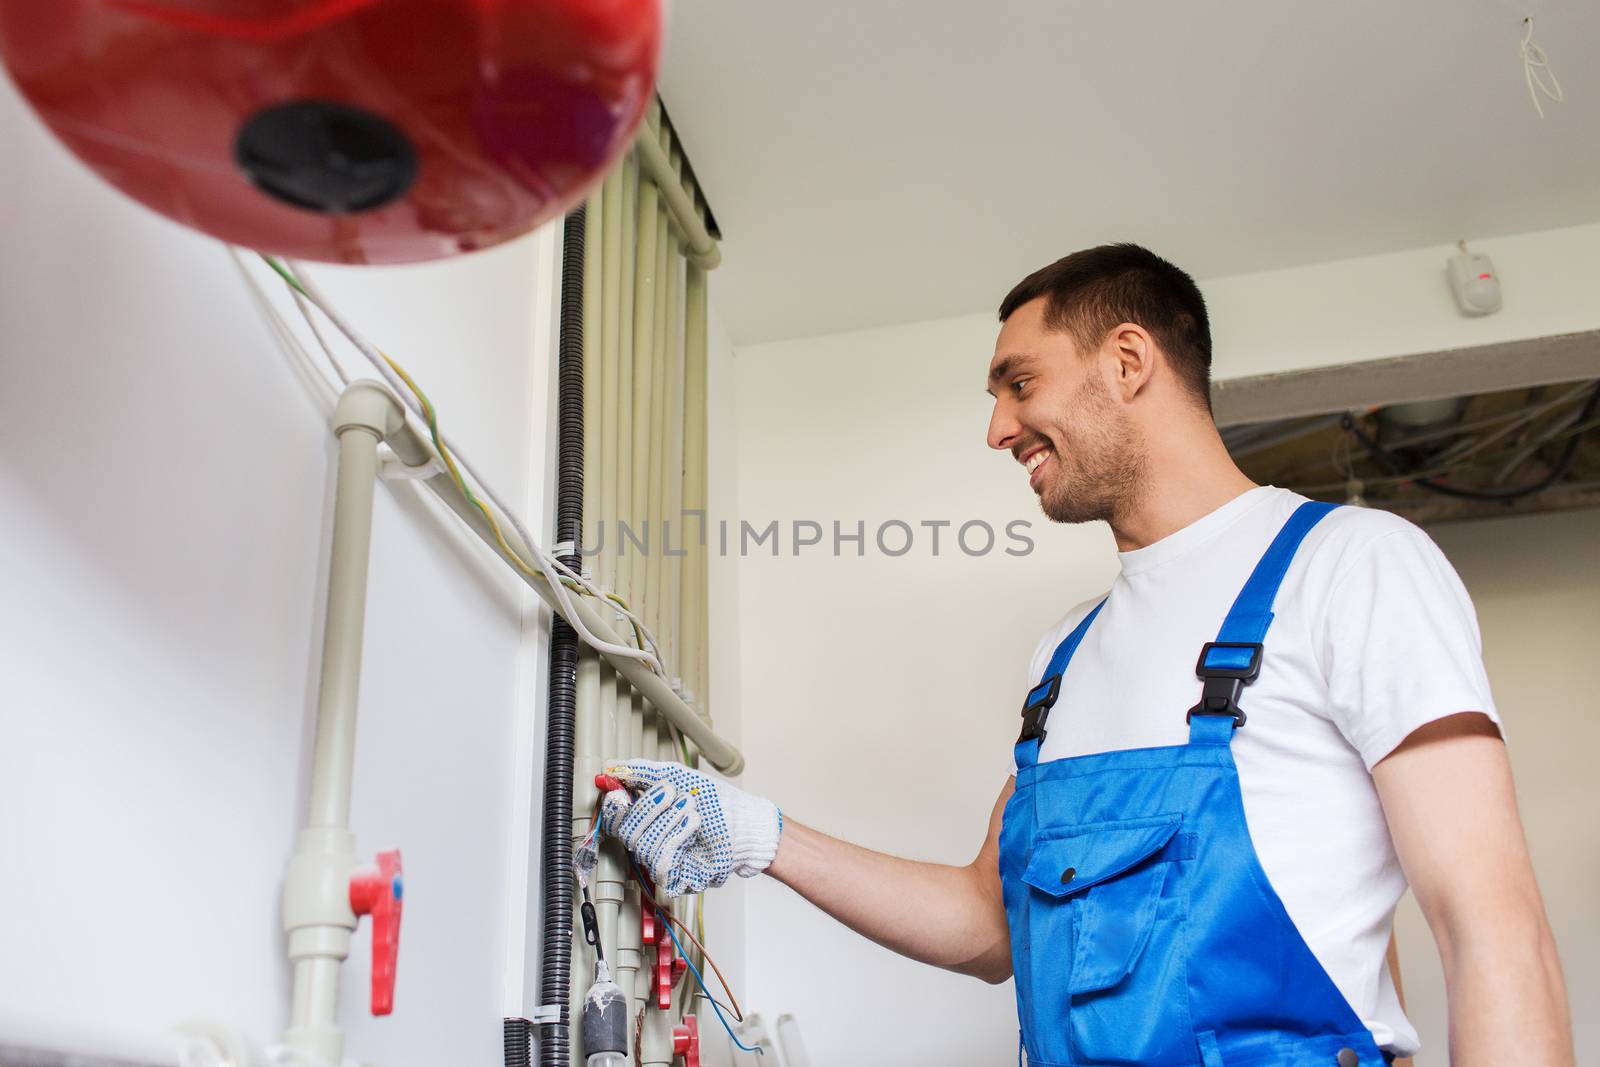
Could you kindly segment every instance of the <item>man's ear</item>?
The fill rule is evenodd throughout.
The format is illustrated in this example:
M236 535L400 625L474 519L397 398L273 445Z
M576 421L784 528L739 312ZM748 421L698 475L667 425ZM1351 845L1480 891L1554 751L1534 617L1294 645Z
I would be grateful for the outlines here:
M1122 323L1109 332L1104 347L1114 362L1114 389L1122 401L1129 402L1142 390L1146 388L1154 375L1157 351L1154 341L1145 329L1133 323Z

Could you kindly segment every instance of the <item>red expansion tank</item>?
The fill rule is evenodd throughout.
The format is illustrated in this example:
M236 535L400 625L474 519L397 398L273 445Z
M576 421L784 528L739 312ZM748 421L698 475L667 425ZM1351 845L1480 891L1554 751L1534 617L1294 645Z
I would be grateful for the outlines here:
M626 148L651 98L660 49L661 17L658 0L0 0L0 55L24 95L59 139L106 180L149 207L200 231L249 248L312 260L383 263L427 260L495 244L525 232L571 207Z

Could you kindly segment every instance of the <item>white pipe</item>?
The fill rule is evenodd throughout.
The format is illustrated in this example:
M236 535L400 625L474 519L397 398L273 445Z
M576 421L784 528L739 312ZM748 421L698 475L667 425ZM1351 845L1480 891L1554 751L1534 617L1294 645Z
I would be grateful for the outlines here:
M387 393L373 382L364 387L347 390L336 409L333 426L340 445L316 735L307 826L347 826L354 755L357 695L359 686L373 501L378 463L377 445L386 432L403 424Z
M714 269L721 261L720 251L716 240L711 237L693 200L686 191L665 150L648 127L641 127L635 144L641 167L653 183L659 188L671 215L686 243L689 261L705 270Z
M722 773L733 775L742 772L743 758L738 749L706 727L691 709L672 691L670 684L637 659L606 652L602 654L647 703L659 710L697 743ZM447 474L437 474L422 483L452 509L485 544L514 567L519 577L558 613L563 612L562 604L541 571L526 575L499 546L483 514L465 498ZM401 422L385 439L405 464L414 467L443 462L410 423ZM618 644L630 643L615 629L612 611L599 607L592 597L574 595L571 599L578 618L601 640ZM346 391L373 392L382 397L386 406L399 420L400 405L378 382L359 380ZM525 560L533 558L533 552L516 531L502 526L501 533L513 553Z
M663 499L660 508L663 518L663 573L657 591L667 670L681 683L684 676L679 602L684 544L682 511L683 481L682 446L684 426L683 291L683 261L681 248L675 240L667 276L667 375L668 385L664 401L666 431L661 438L662 466L664 473ZM672 534L671 555L667 555L666 531L670 528ZM682 157L674 151L675 167Z
M672 690L669 684L642 662L623 656L601 653L644 700L663 713L698 744L717 769L730 776L743 772L743 758L738 749L716 734ZM512 562L497 545L482 514L463 498L448 475L435 475L424 483L467 523L495 553ZM587 627L603 640L624 644L629 640L613 629L612 612L598 608L590 597L573 596L574 609ZM559 601L542 574L526 575L518 569L517 574L556 611L562 610ZM520 555L531 552L515 532L502 529L502 533L514 552Z
M650 379L648 423L650 441L647 508L651 530L656 534L656 544L648 559L645 591L653 632L664 634L665 605L660 595L666 559L661 541L666 474L665 455L668 438L666 399L670 369L669 300L672 290L668 280L676 249L665 210L656 214L655 281L650 324L653 334L651 349L652 375ZM653 1003L654 988L647 991L652 998L641 1029L640 1062L647 1067L669 1067L673 1059L672 1016ZM644 749L657 760L677 759L666 718L654 713L645 727ZM663 131L654 129L640 139L662 144L669 139ZM670 940L662 918L657 919L657 938L661 943Z
M600 360L595 375L599 383L599 406L586 412L586 420L596 422L599 432L596 531L595 544L600 545L601 530L614 539L617 510L617 451L621 309L623 182L620 168L608 175L601 190L601 313L598 322ZM597 913L602 942L613 955L613 963L620 966L619 913L624 898L627 872L624 859L614 845L601 850L597 881ZM596 684L600 710L601 758L609 758L618 754L618 684L616 675L608 667L600 671ZM610 547L604 546L593 562L602 587L612 582L613 562Z
M710 708L706 617L709 546L707 504L707 359L708 355L707 272L691 262L685 270L685 339L684 469L683 512L699 511L701 519L694 538L684 537L690 553L685 559L680 608L680 638L684 651L679 655L680 672L701 709Z
M614 450L609 470L612 479L605 490L613 506L607 544L614 588L626 598L629 592L627 560L620 554L620 521L631 505L630 489L632 414L634 272L638 189L638 161L631 152L622 165L619 212L620 230L617 261L619 276L617 384L612 435ZM633 1018L635 988L641 971L639 891L625 875L624 896L618 919L618 984L630 996L629 1019ZM638 751L633 745L633 728L638 718L635 694L619 676L612 698L616 709L614 744L608 756L626 756ZM632 1033L629 1029L629 1052L633 1051ZM627 872L625 855L618 858ZM615 855L618 845L610 846Z
M631 576L628 599L653 632L651 620L656 607L651 601L650 584L656 559L650 510L651 463L653 450L652 421L658 329L656 325L660 295L657 282L660 258L658 251L661 226L658 193L654 182L640 182L637 216L638 247L635 265L633 365L630 412L623 415L631 422L631 452L627 513L629 526L643 533L642 539L648 546L642 553L629 542L619 541L618 548Z
M339 966L349 953L350 935L358 923L349 901L349 877L356 864L353 835L348 828L373 504L380 440L405 428L403 411L391 395L377 382L357 381L341 395L332 421L339 449L320 688L307 819L286 872L282 912L293 976L290 1023L283 1043L332 1065L341 1062L343 1037L336 1024Z
M657 282L654 306L654 338L652 352L654 367L650 400L650 421L649 478L647 507L653 539L645 593L652 630L663 643L662 664L670 676L674 672L665 649L670 644L662 588L667 566L664 536L664 515L667 443L670 439L666 398L669 390L672 339L668 333L671 269L675 264L676 243L670 229L667 213L663 210L657 214L656 273Z

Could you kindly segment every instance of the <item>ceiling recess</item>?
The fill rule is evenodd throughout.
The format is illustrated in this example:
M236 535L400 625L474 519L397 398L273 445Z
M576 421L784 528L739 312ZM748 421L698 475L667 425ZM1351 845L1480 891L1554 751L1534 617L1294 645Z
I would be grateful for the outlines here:
M1381 404L1237 424L1221 431L1239 467L1255 481L1290 488L1314 499L1363 504L1392 511L1421 524L1600 505L1600 379L1584 379Z

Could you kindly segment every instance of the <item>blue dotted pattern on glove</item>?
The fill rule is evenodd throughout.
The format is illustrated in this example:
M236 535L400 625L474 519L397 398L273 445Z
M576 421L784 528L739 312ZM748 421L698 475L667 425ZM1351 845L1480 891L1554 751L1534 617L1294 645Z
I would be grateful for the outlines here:
M732 841L716 784L709 778L683 765L634 761L625 766L633 781L655 781L653 786L635 799L622 789L608 793L602 806L601 825L607 834L621 841L650 872L662 896L677 896L723 885L733 870Z

